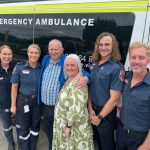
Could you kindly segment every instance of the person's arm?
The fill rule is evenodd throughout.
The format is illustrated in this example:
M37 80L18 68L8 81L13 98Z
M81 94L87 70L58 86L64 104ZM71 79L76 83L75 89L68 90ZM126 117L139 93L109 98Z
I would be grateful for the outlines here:
M92 119L92 124L98 126L96 125L100 125L99 124L103 118L105 118L114 108L118 103L120 95L121 95L121 92L119 91L114 90L110 90L110 97L106 104L104 106L100 113L96 116L93 116Z
M118 104L121 93L120 91L110 90L110 98L104 106L100 113L98 113L104 117L106 117L114 108L117 104Z
M91 97L89 95L88 100L88 107L89 117L91 121L92 119L92 117L96 115L95 112L92 107Z
M83 77L82 75L81 77L77 79L76 86L79 88L85 87L89 82L90 80L90 73L86 71L83 69L82 70Z
M137 150L150 150L150 130L149 130L148 134L145 140L142 145L141 144Z
M121 92L123 89L124 72L124 70L123 69L119 67L120 68L116 68L111 75L110 88L109 93L108 93L110 96L108 100L107 99L106 103L101 111L98 115L93 117L92 119L92 123L96 125L99 125L100 121L104 119L102 118L105 118L110 112L111 114L111 112L117 104L118 104L121 93Z
M12 85L11 90L11 107L10 111L14 114L16 114L16 100L19 86L17 85L19 85L20 75L20 64L17 64L13 71L11 81Z
M11 107L10 111L14 114L16 114L16 101L18 89L18 84L14 83L12 83L11 94Z

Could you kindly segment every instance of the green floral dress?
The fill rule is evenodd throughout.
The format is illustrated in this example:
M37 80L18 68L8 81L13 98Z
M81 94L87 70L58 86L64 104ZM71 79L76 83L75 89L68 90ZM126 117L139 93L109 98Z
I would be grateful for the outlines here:
M53 146L52 150L93 150L93 134L91 126L88 115L87 105L88 97L88 91L87 87L78 89L73 81L66 86L63 87L60 92L59 99L55 108L55 112L53 130ZM71 134L69 138L66 138L65 135L64 130L66 125L68 121L74 122L73 123L73 125L71 129Z

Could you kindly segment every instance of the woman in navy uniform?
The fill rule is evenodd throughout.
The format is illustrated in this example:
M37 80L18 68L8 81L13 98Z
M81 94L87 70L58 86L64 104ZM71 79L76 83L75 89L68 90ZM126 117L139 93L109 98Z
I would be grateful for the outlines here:
M37 103L37 92L38 84L41 68L41 67L38 61L41 53L39 46L35 44L31 44L28 48L27 50L28 60L25 62L16 65L16 66L13 72L11 81L12 83L12 94L11 92L12 99L11 108L11 112L15 114L17 109L17 111L20 125L20 136L19 136L21 143L21 149L24 150L36 150L36 144L37 144L40 127L41 109L41 108Z
M104 150L115 150L114 131L116 119L116 108L115 108L118 103L119 98L123 87L124 71L121 66L119 62L121 58L119 50L117 41L114 35L110 33L106 32L100 34L97 38L95 43L95 47L93 55L93 63L90 68L91 72L90 89L89 107L89 111L91 122L92 124L96 126L96 131L98 134L99 141L97 142L101 144L101 149Z
M8 150L14 150L14 141L12 129L12 121L10 109L11 105L11 84L10 80L12 75L12 72L15 66L15 64L16 63L12 62L13 53L10 47L6 45L2 45L0 48L0 104L1 116L3 124L3 130L8 142Z

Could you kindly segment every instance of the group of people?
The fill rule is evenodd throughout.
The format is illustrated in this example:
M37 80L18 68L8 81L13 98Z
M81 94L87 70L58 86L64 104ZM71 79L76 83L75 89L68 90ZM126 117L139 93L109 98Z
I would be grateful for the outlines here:
M93 61L89 68L91 73L86 72L82 67L79 57L75 54L64 55L62 43L60 40L56 39L51 40L48 45L48 55L44 56L42 63L38 63L41 52L40 47L36 44L31 44L27 50L28 60L17 65L12 62L13 53L10 47L6 45L0 46L0 92L0 106L3 123L3 129L8 142L8 150L14 150L15 148L11 124L11 113L15 114L16 122L17 136L22 150L36 150L40 127L41 116L43 116L44 128L46 134L49 142L49 150L94 150L93 133L93 128L97 135L96 140L99 146L98 150L150 150L150 74L147 66L150 61L150 47L142 42L135 42L130 45L129 50L129 59L131 71L125 72L123 67L120 62L121 58L118 43L114 35L108 32L103 32L97 37L94 48L92 59ZM122 108L120 114L120 119L116 121L117 104L121 96L122 98ZM116 128L116 135L113 134Z

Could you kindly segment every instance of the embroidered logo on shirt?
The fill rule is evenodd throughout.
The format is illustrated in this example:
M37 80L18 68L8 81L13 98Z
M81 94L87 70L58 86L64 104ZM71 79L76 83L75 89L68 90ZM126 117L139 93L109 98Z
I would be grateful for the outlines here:
M29 74L31 72L28 70L22 70L22 73L25 74Z
M120 70L119 77L120 80L123 81L125 77L125 71L124 70Z

